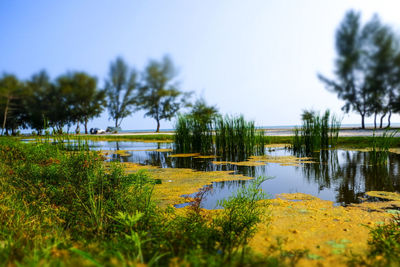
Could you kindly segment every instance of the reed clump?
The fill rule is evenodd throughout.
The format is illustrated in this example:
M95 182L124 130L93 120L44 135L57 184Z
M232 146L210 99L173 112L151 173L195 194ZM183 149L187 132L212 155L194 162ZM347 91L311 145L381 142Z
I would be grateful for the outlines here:
M246 121L243 116L220 116L212 120L205 121L197 119L189 115L182 115L178 117L175 127L175 148L178 153L189 153L198 152L206 154L227 155L240 155L244 157L255 154L260 154L264 153L264 148L267 143L267 139L264 135L264 131L257 131L253 121Z
M194 117L190 115L179 115L177 121L175 125L175 133L174 137L175 145L175 150L179 153L201 152L205 154L213 152L213 139L212 124L212 120L199 120Z
M336 146L338 141L339 133L341 122L335 115L331 115L329 110L325 111L321 117L317 112L313 111L309 111L305 110L302 115L302 125L299 129L297 126L294 130L293 145L293 150L295 153L309 155L316 151L318 151L321 149L332 148Z
M264 135L264 131L257 132L255 126L254 121L246 121L243 116L226 116L224 117L219 117L214 121L215 137L215 149L217 153L231 155L243 155L247 156L252 155L255 153L263 153L266 142L266 139Z

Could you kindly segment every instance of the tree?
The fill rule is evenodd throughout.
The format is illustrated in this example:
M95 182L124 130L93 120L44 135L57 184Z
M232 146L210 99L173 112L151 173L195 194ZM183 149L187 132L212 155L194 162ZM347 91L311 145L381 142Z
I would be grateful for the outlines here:
M360 14L353 11L346 12L346 14L344 19L336 32L336 48L337 54L335 74L336 76L336 81L328 79L321 75L318 75L319 79L326 84L327 89L337 93L339 98L346 102L342 108L347 114L351 109L357 111L360 115L362 128L365 128L365 116L369 115L368 112L366 84L362 53L362 37L360 23Z
M18 108L14 105L21 91L22 84L15 75L7 74L3 74L3 76L0 80L0 111L2 115L2 130L1 135L6 128L6 133L9 128L12 128L13 134L18 125L16 121L16 116L13 117L13 111ZM10 124L10 116L12 120L12 127Z
M380 121L380 127L382 129L383 119L390 110L390 104L392 100L394 88L398 86L398 81L394 80L395 75L394 60L393 60L396 56L396 47L394 34L389 27L382 24L377 16L374 16L371 21L364 26L363 33L364 38L366 41L366 48L364 49L366 57L366 79L367 83L368 105L371 114L374 114L374 127L377 127L376 119L378 114L382 114Z
M52 109L51 106L55 104L50 101L52 88L54 85L51 81L49 76L45 70L42 70L36 74L32 75L31 79L28 80L26 88L28 96L25 100L24 106L26 111L26 120L29 126L34 129L40 134L43 129L48 126L48 120Z
M171 60L168 56L166 56L160 61L150 60L143 74L143 84L139 89L137 100L141 109L146 111L145 116L150 117L155 119L157 123L157 127L156 132L159 132L160 126L160 120L169 120L176 115L178 111L183 105L187 105L187 100L191 93L184 93L179 90L177 83L175 80L177 72Z
M135 99L134 93L137 88L137 74L135 70L129 70L129 68L122 58L118 57L115 62L111 62L110 66L109 77L106 81L105 88L105 93L108 101L106 106L112 119L115 120L115 127L119 127L123 119L128 116L131 115L134 110L137 103Z
M193 105L189 114L194 118L199 121L203 123L207 123L212 121L217 115L218 117L218 108L215 106L209 106L206 102L204 98L199 98L199 99L195 101L194 105Z
M392 112L399 113L400 111L400 51L398 50L396 55L393 61L393 67L392 69L393 75L391 75L391 84L393 85L391 89L389 92L388 99L389 97L388 104L389 110L388 123L387 127L390 127L391 121L390 121L392 113ZM399 48L398 45L397 43L397 48Z
M361 117L361 127L365 129L365 117L374 114L374 122L376 128L376 118L379 113L382 113L381 122L386 114L392 111L388 108L393 104L393 90L396 86L397 81L394 79L393 62L396 52L394 36L390 28L382 24L377 16L374 16L368 23L361 27L360 22L360 14L350 10L346 14L336 33L336 46L337 56L335 70L336 79L332 80L318 74L319 79L326 84L327 89L337 93L339 98L346 102L342 108L346 113L353 110L359 113Z
M66 95L66 99L71 120L77 123L77 132L79 132L79 123L84 123L85 131L86 135L88 133L87 128L87 124L89 119L99 116L103 110L105 94L104 90L98 91L97 88L97 79L83 72L74 72L58 77L58 84L62 87L61 91Z

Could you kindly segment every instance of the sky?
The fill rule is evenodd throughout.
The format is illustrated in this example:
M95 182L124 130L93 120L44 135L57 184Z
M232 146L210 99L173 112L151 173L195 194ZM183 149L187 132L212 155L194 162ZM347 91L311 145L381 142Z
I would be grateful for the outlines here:
M328 1L314 0L203 0L199 1L175 0L71 0L65 1L43 0L0 0L0 72L14 73L21 79L28 79L41 69L46 69L52 78L70 71L85 71L98 78L99 87L103 87L108 74L110 62L121 55L132 68L142 71L150 59L160 59L168 53L179 70L178 78L181 91L195 91L195 98L204 97L209 104L216 105L222 114L243 114L247 119L254 120L258 126L280 126L300 124L300 114L305 109L325 110L329 109L343 118L342 124L360 124L360 117L355 113L345 114L340 110L344 103L336 98L336 94L327 91L317 77L318 72L333 78L335 54L334 41L335 31L347 10L354 9L361 12L363 21L369 20L376 12L384 23L388 23L400 33L400 0L332 0ZM124 130L155 129L157 123L151 118L144 118L142 110L124 119L121 126ZM89 127L105 128L113 123L106 112L89 123ZM173 121L161 121L161 129L173 128ZM400 122L400 116L394 115L391 122ZM367 118L366 123L374 122L372 118Z

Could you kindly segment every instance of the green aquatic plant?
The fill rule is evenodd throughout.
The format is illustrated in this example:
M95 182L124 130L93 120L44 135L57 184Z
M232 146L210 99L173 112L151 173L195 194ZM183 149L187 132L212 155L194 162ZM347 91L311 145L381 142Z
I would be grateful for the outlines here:
M292 147L294 152L300 154L311 155L312 153L321 149L325 149L334 147L338 144L339 132L341 124L340 120L334 115L331 116L329 109L321 116L314 111L310 110L311 111L305 110L302 115L302 124L301 128L295 127L294 131L294 135L292 143Z
M217 153L230 156L230 158L240 156L244 157L252 155L257 152L263 155L266 142L264 135L264 131L257 132L253 121L246 121L243 116L227 116L223 117L219 117L214 121L215 137L215 149Z
M389 154L389 150L393 145L395 141L396 137L395 137L398 132L398 131L389 130L385 130L382 135L378 136L376 134L374 129L372 140L372 149L370 152L370 160L373 166L374 165L383 165L387 163L388 158Z
M213 120L202 120L190 115L179 115L175 127L175 150L179 153L188 153L199 152L203 154L213 154L224 155L228 157L236 157L240 155L243 158L256 153L260 154L264 154L264 147L267 141L264 135L264 131L257 131L253 121L246 121L243 116L232 116L218 117Z
M200 152L204 154L212 153L213 149L213 143L212 122L205 120L199 120L194 117L190 115L179 115L175 127L175 136L174 134L175 148L176 152L181 153Z

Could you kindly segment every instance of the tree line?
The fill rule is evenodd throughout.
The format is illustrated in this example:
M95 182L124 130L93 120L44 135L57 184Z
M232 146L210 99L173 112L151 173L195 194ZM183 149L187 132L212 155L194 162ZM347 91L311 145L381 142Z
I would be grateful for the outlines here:
M325 84L328 90L337 93L338 98L343 100L345 103L341 110L347 113L351 111L357 112L361 117L361 127L365 129L365 117L374 116L374 127L377 128L377 119L380 115L380 122L379 127L382 128L384 119L387 115L388 121L387 127L390 127L392 113L400 113L400 51L399 38L395 31L388 25L382 23L378 16L374 15L364 26L361 22L361 13L351 10L346 13L344 18L337 30L335 38L336 56L334 73L336 78L330 79L320 74L318 76L321 81Z
M188 99L192 92L183 92L178 88L177 72L173 62L167 55L160 60L150 60L144 70L140 73L130 66L120 57L111 62L108 75L102 88L99 87L97 78L85 72L73 71L61 75L52 80L45 70L40 71L27 80L23 81L13 74L3 74L0 78L0 110L2 134L16 134L19 129L35 129L39 135L46 129L51 128L57 133L62 133L65 126L68 133L72 126L76 126L75 132L80 132L80 124L84 125L85 133L88 133L87 125L89 120L99 116L106 107L110 118L115 122L114 126L119 127L123 119L129 116L135 111L144 110L145 116L155 119L157 126L156 132L159 132L161 120L171 120L182 106L190 106Z

